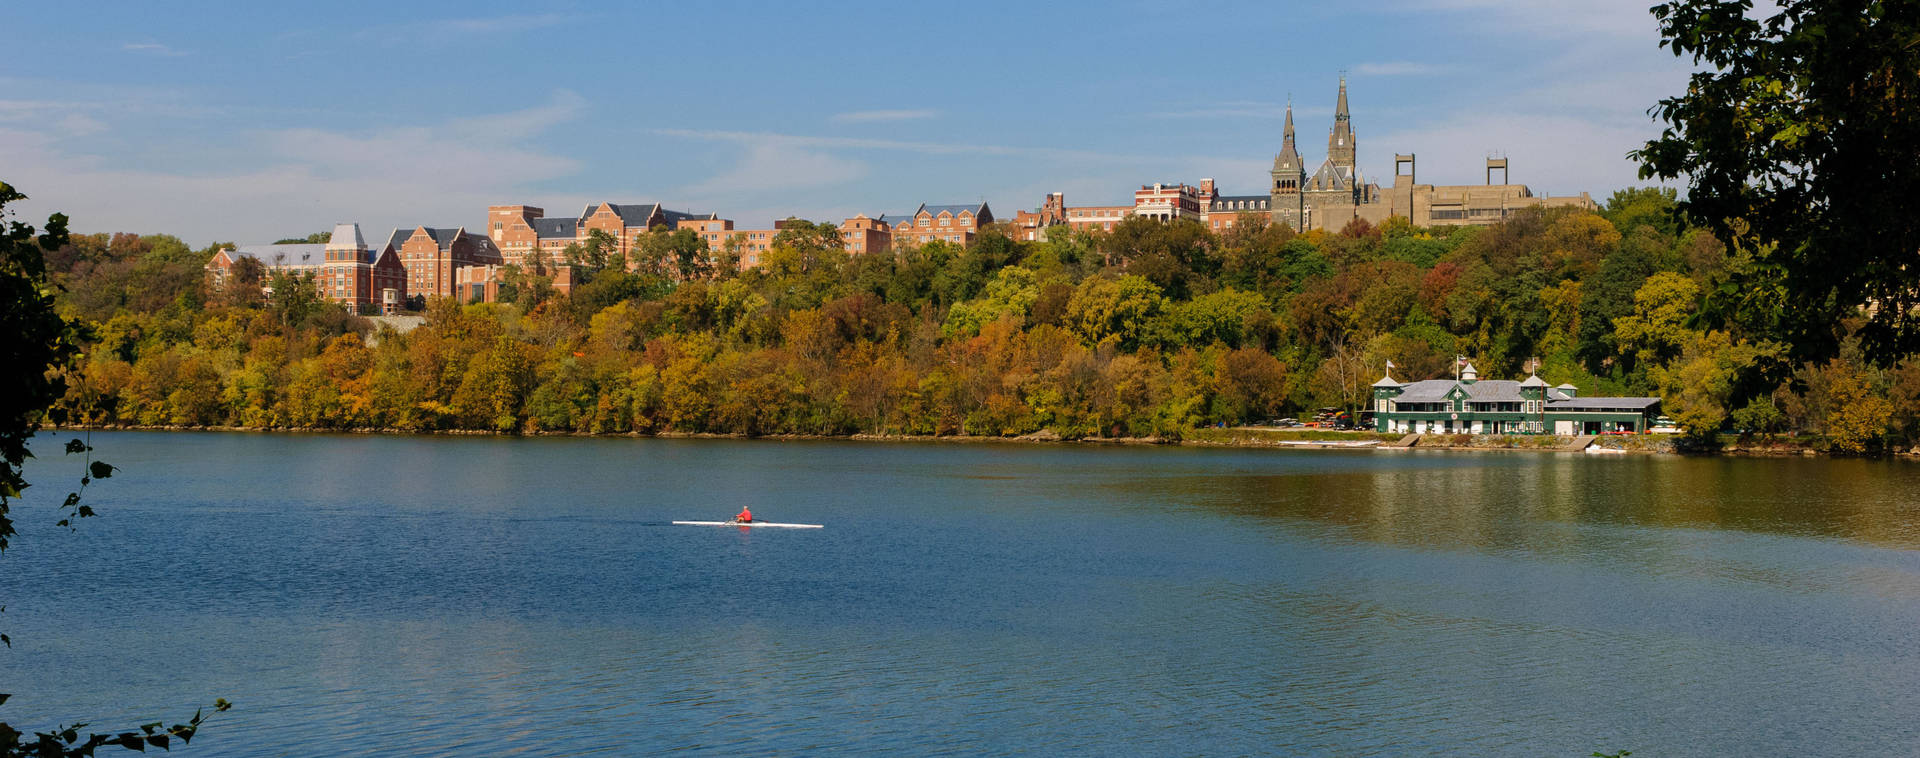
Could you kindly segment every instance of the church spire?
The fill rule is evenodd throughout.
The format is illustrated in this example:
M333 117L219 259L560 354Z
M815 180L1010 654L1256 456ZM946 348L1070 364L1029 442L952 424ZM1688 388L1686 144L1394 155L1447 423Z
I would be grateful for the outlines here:
M1351 124L1347 88L1344 76L1341 76L1334 125L1329 136L1327 153L1329 161L1336 167L1342 169L1347 177L1351 179L1357 174L1357 158L1356 141Z
M1283 153L1297 153L1295 145L1295 130L1291 103L1290 98L1286 108L1283 135Z

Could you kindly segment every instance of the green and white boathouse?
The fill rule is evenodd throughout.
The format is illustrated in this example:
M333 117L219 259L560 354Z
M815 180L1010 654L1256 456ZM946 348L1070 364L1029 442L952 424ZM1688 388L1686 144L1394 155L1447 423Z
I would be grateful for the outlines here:
M1576 387L1567 383L1554 388L1534 374L1525 380L1479 380L1475 368L1469 363L1455 379L1433 379L1401 384L1388 374L1372 385L1374 420L1378 431L1398 433L1539 434L1575 435L1646 432L1659 413L1659 397L1579 397Z

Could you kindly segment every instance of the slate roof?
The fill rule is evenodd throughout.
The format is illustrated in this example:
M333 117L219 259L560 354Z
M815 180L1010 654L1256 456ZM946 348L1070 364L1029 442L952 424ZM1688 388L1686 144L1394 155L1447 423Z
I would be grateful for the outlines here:
M687 212L675 211L662 208L660 210L664 223L670 226L677 226L679 222L687 220L712 220L717 219L717 214L698 214Z
M922 204L914 215L918 216L920 212L925 212L935 217L944 212L956 217L962 212L970 212L976 219L980 219L983 224L991 220L992 216L987 204L983 202L974 204L933 205Z
M438 228L426 227L425 230L436 243L441 250L449 250L451 246L459 237L464 230L453 228Z
M1335 190L1352 188L1352 178L1346 174L1345 167L1336 167L1330 159L1326 159L1309 181L1310 188L1316 190Z
M558 238L571 239L577 237L580 221L574 218L556 217L558 218L539 218L531 220L537 239L551 239Z
M632 227L646 228L659 208L658 204L629 204L625 205L606 203L605 205L613 210L621 219L625 226ZM593 211L590 207L588 214L583 214L583 219Z
M1266 209L1271 200L1271 196L1267 195L1237 196L1229 196L1223 195L1214 199L1211 207L1215 210L1247 210ZM1241 208L1236 209L1228 206L1236 202L1245 203Z
M1520 383L1512 380L1482 380L1471 383L1457 382L1450 379L1432 379L1419 381L1404 385L1402 393L1395 399L1399 402L1440 402L1445 400L1448 393L1457 385L1466 391L1470 402L1519 402L1523 399L1519 393Z
M889 214L884 214L878 217L879 221L886 223L891 227L903 224L911 225L914 218L912 215Z
M229 258L250 257L259 260L269 268L286 267L319 266L325 262L325 243L299 243L297 244L272 244L239 246L228 251Z
M414 229L395 229L390 236L387 246L396 251L399 251L404 242L412 236Z
M1548 401L1547 410L1593 410L1617 408L1643 410L1661 402L1660 398L1646 397L1585 397Z

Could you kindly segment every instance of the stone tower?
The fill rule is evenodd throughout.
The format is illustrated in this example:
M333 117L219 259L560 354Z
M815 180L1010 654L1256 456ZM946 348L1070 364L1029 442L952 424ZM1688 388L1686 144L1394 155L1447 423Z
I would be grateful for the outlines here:
M1305 231L1303 198L1302 191L1306 176L1303 163L1297 151L1292 111L1290 102L1286 110L1282 152L1276 156L1271 174L1272 180L1270 202L1273 223L1285 224L1296 231Z
M1356 141L1352 128L1348 102L1347 87L1343 76L1340 80L1334 125L1330 134L1327 153L1328 160L1336 167L1344 170L1344 174L1349 178L1357 176Z

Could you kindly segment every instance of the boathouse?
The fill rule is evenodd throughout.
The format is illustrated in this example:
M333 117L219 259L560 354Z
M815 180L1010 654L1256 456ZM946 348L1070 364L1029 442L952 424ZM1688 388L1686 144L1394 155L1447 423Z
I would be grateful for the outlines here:
M1398 433L1543 434L1569 435L1646 432L1659 413L1660 399L1648 397L1579 397L1577 388L1570 384L1551 386L1534 374L1525 380L1478 380L1476 369L1469 363L1456 379L1434 379L1401 384L1388 374L1372 385L1374 418L1378 431Z

